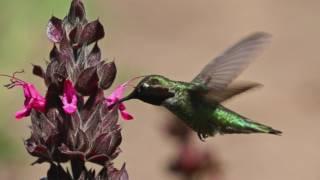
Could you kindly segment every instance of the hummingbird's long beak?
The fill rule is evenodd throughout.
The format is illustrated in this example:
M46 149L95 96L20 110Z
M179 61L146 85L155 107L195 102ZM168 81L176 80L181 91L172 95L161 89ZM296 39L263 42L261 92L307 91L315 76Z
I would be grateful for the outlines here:
M116 105L118 105L123 102L134 98L134 96L132 92L131 94L130 94L127 96L121 99L115 103L108 107L111 109Z
M135 98L135 92L132 92L132 93L123 98L118 101L118 103L121 103L128 100Z

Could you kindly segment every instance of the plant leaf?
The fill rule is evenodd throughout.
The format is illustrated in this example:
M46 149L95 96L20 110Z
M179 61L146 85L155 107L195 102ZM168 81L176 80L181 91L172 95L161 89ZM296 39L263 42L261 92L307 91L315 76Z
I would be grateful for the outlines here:
M33 65L33 74L42 78L45 78L45 72L41 66L37 65Z
M60 43L63 37L63 31L62 24L62 20L57 18L53 16L52 16L48 23L47 28L47 35L50 40L55 43Z
M91 95L92 93L96 92L96 91L98 87L98 78L97 71L96 67L91 67L82 71L79 76L76 83L75 87L79 93L80 93L85 96Z
M98 43L95 43L95 44L90 53L88 54L87 59L87 67L95 66L100 62L101 58L101 51L98 45Z
M108 89L112 84L116 76L116 74L117 70L114 62L112 61L113 62L106 63L101 66L98 66L99 85L100 88L104 89Z
M84 6L81 0L73 0L71 4L71 6L69 10L69 13L67 17L68 21L73 24L77 22L77 21L81 21L80 22L85 20L85 15L86 15Z
M104 29L102 25L99 21L100 20L95 20L95 21L88 23L84 28L80 36L80 38L79 45L85 44L84 43L88 45L103 38L105 34Z

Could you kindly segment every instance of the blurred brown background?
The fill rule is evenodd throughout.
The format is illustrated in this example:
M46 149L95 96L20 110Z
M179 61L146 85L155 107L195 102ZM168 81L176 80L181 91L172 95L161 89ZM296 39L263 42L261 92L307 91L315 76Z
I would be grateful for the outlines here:
M116 83L120 83L133 76L148 74L162 74L174 79L190 81L210 59L243 37L255 31L264 31L273 34L273 41L269 48L238 78L263 83L263 88L238 97L227 103L226 106L246 116L284 131L283 136L259 135L235 135L217 136L199 144L210 146L219 156L222 162L224 171L224 180L315 180L320 179L320 139L320 121L319 117L320 93L319 57L320 47L320 2L315 0L281 0L232 0L228 1L214 0L97 0L86 1L88 18L93 19L98 17L105 27L108 36L101 43L104 57L115 58L119 73ZM0 72L8 74L23 67L27 72L24 78L32 82L39 82L39 86L44 87L36 77L31 76L31 63L43 64L52 46L46 38L45 29L46 24L51 15L62 17L66 14L69 6L69 0L43 0L13 1L5 0L0 2ZM130 122L122 121L124 140L122 144L123 152L117 162L126 162L130 178L135 180L147 179L158 180L176 178L166 172L166 166L174 149L173 142L164 135L163 126L166 121L166 110L135 101L128 102L128 108L135 116L135 120ZM22 94L20 89L9 90L0 87L1 120L0 125L0 179L38 179L45 174L46 165L28 166L35 159L26 154L21 140L29 136L27 119L19 122L14 120L14 112L22 106ZM1 79L1 84L7 83L6 79Z

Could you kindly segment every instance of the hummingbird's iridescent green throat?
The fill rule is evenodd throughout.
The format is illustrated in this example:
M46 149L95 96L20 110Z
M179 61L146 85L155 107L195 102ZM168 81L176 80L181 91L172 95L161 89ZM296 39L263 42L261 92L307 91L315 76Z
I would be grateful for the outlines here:
M200 139L215 135L217 133L223 134L240 133L266 133L280 135L281 131L276 130L271 127L252 121L232 111L221 105L222 102L234 96L261 85L257 83L231 83L254 59L257 55L270 40L271 35L261 32L257 32L243 39L237 43L207 64L199 74L190 82L184 82L171 80L161 75L151 75L147 76L140 81L132 93L119 101L124 101L132 99L138 99L150 104L159 106L163 106L173 113L195 131L197 132Z

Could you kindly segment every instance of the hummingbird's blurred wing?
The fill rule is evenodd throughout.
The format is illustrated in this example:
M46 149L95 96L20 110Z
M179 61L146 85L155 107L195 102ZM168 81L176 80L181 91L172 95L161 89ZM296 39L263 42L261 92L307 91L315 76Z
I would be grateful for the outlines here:
M271 35L263 32L259 32L252 34L238 42L219 56L214 59L208 64L204 67L202 71L191 81L194 83L199 83L206 86L210 89L217 91L225 90L228 85L241 73L258 54L263 48L271 39Z
M213 90L213 89L206 92L207 93L202 93L202 97L204 97L204 99L210 102L217 102L221 103L233 97L249 90L250 90L264 86L262 84L251 82L235 82L237 83L232 83L232 84L222 91Z

